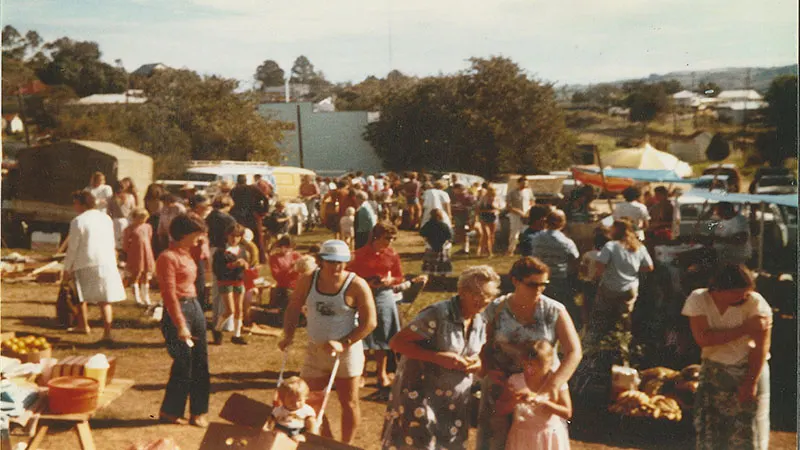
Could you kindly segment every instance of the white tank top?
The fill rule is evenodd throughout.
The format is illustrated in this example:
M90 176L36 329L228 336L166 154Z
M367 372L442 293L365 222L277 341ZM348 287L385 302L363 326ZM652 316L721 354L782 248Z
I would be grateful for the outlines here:
M312 341L318 343L341 339L357 327L357 309L350 306L345 302L345 294L356 274L351 272L347 277L340 290L335 294L331 295L320 293L317 288L319 269L314 272L312 280L312 285L307 296L307 333Z

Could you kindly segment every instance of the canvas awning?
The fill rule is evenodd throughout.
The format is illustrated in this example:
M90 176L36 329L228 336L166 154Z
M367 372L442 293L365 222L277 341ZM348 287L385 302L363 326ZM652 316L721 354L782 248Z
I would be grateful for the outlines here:
M617 150L603 156L602 161L604 166L609 166L615 168L626 168L652 170L666 170L673 171L680 177L686 177L691 176L692 170L689 164L679 159L673 155L656 149L646 142L642 147L623 149Z

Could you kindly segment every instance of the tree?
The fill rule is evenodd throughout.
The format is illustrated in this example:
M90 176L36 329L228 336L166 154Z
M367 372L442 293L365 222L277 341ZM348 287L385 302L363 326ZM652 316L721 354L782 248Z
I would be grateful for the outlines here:
M307 57L301 55L295 60L291 70L291 75L290 82L296 84L311 84L315 82L317 78L317 74L315 71L314 66Z
M626 106L630 108L630 120L636 122L647 123L653 120L668 108L669 104L669 100L663 84L647 84L638 82L628 83L622 89L629 93L625 100Z
M671 95L680 91L683 90L683 86L679 81L674 79L669 79L671 80L662 81L659 83L663 88L667 95Z
M365 134L389 168L395 170L421 169L462 171L490 177L502 172L527 173L550 170L570 164L574 142L565 125L563 114L556 104L553 87L528 78L518 65L506 58L494 57L489 59L473 58L469 69L454 75L428 78L392 91L383 101L379 120L369 125Z
M775 129L769 135L761 138L756 144L763 157L773 165L780 165L785 159L796 155L798 146L798 77L794 75L786 75L775 78L772 82L764 98L768 103L766 110L766 123Z
M81 97L97 93L116 93L123 92L127 85L127 77L124 71L101 61L100 59L101 53L97 43L88 41L75 41L66 37L64 37L44 45L45 51L49 53L49 59L36 71L39 78L46 84L54 85L61 84L69 86Z
M266 87L279 86L283 86L285 79L285 71L273 60L265 60L256 70L254 78L259 84L258 89L263 91Z
M717 97L721 91L721 87L717 84L713 82L709 81L703 81L698 85L697 92L706 96L707 97Z
M712 138L706 150L706 155L709 161L724 161L730 154L730 146L728 141L720 133L716 133Z

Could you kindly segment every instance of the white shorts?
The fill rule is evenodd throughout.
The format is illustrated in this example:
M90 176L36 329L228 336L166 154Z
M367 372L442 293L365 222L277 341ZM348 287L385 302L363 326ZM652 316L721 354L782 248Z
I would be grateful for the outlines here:
M310 342L307 349L306 358L300 376L304 379L312 379L317 378L328 379L333 369L335 358L323 350L322 345ZM357 377L362 375L365 367L365 356L362 342L358 341L346 349L343 353L339 355L340 362L335 379L347 379Z

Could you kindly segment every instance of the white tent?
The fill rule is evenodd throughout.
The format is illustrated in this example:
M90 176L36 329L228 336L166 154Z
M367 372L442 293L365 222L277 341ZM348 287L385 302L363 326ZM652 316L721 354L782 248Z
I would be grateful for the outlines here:
M609 166L619 168L629 168L655 170L672 170L682 177L688 177L692 175L692 170L689 164L668 153L656 149L646 142L642 147L623 149L614 151L602 157L602 162L604 166Z

